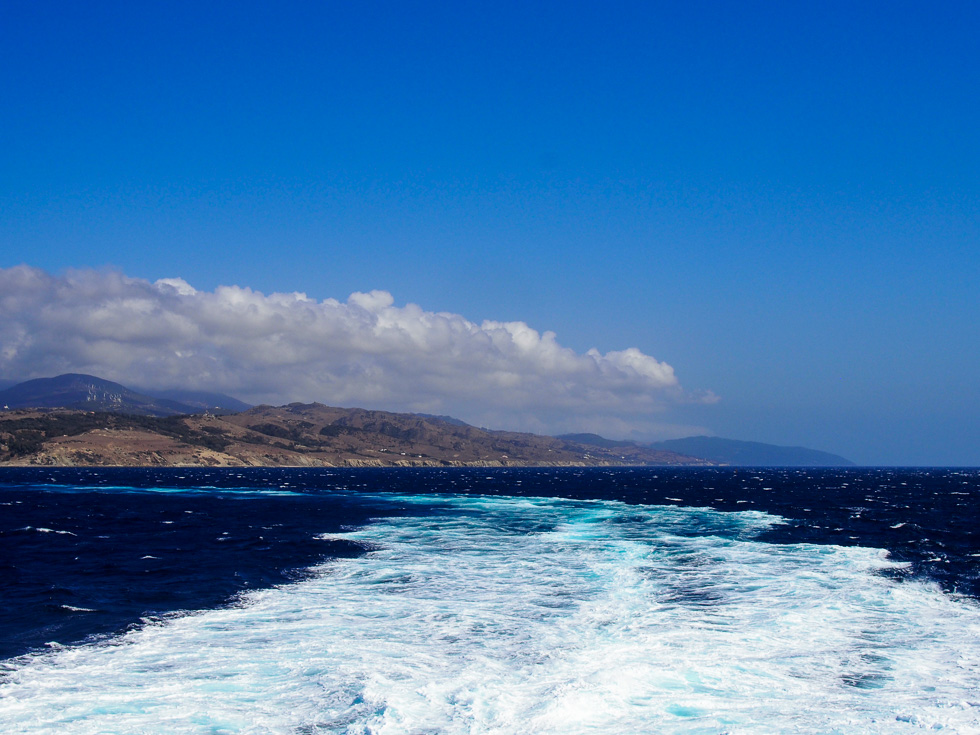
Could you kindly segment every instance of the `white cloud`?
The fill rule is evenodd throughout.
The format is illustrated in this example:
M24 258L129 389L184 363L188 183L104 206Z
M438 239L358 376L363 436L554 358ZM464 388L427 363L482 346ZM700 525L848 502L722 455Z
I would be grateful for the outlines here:
M317 301L297 292L265 295L245 287L223 286L212 292L199 291L179 277L151 282L113 272L82 270L58 277L26 266L0 270L0 377L19 380L68 372L90 373L135 386L220 390L254 402L320 401L328 404L445 413L494 427L557 431L589 425L641 428L668 404L695 400L682 391L671 366L633 348L601 354L594 349L581 354L559 344L553 332L540 333L522 322L472 322L457 314L428 312L413 304L397 307L391 294L381 291L353 294L345 301Z

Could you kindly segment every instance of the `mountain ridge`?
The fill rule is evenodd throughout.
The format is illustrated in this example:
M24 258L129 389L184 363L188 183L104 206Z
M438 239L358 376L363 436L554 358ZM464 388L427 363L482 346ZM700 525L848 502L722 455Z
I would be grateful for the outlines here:
M611 440L595 434L581 433L577 434L563 434L557 437L590 445L608 448L630 446L643 447L674 452L707 460L712 463L728 466L791 467L816 467L855 466L854 462L839 455L804 447L775 445L765 443L706 436L699 436L645 443L623 440Z
M564 434L554 437L479 429L451 416L330 407L319 403L282 406L252 406L222 393L175 389L135 391L119 383L80 373L70 373L48 378L32 379L0 391L0 463L165 464L312 464L370 466L489 463L503 465L616 465L854 466L848 459L817 450L703 436L649 443L609 439L593 433ZM99 418L81 419L72 412L92 414ZM89 436L86 447L79 436ZM221 417L221 424L206 423Z
M374 410L294 403L283 407L257 406L243 412L225 415L204 414L159 417L106 412L24 409L0 411L0 465L109 466L329 466L333 467L560 466L704 466L712 463L671 452L638 447L609 450L539 435L502 431L491 431L434 418Z
M759 442L747 441L705 436L696 436L650 443L645 446L666 451L675 451L731 466L786 467L844 467L855 466L854 462L836 454L804 447L776 445Z
M0 392L0 464L16 465L193 466L530 466L699 465L712 463L673 452L633 446L605 448L539 435L476 428L452 417L295 403L284 406L251 406L224 394L183 391L137 392L115 382L80 373L24 381Z
M205 412L224 412L248 409L250 405L224 394L182 390L154 391L139 391L106 379L82 373L68 373L49 378L37 378L15 384L0 391L0 405L9 408L50 408L71 409L153 416L164 416Z

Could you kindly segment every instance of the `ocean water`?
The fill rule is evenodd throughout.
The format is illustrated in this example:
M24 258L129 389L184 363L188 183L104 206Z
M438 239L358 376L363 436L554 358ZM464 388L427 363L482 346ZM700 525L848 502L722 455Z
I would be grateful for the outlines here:
M9 733L803 733L980 733L980 545L977 534L980 470L763 470L646 468L566 470L3 470L0 478L0 732Z

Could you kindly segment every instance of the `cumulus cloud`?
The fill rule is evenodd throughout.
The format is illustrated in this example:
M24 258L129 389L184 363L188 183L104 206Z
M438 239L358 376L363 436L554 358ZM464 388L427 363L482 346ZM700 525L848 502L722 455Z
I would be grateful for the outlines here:
M581 354L559 344L553 332L539 332L522 322L472 322L457 314L429 312L414 304L398 306L388 292L353 293L344 303L334 299L316 301L301 293L262 294L246 287L222 286L211 292L199 291L181 278L164 278L153 283L114 272L83 270L56 277L29 266L0 269L0 377L18 380L80 371L141 387L179 387L226 392L254 402L320 401L328 404L443 413L501 428L556 431L590 424L633 426L677 401L711 400L711 396L694 399L682 390L671 366L633 348L602 354L595 349Z

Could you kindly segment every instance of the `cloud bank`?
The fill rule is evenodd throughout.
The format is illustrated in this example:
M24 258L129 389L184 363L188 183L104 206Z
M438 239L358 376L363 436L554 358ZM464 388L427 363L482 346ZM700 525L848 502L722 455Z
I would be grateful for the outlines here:
M0 270L0 377L18 380L74 372L90 373L136 387L218 390L252 402L283 403L297 401L450 414L486 426L543 431L582 430L643 431L668 404L696 400L682 390L671 366L633 348L601 354L594 349L581 354L560 345L552 332L540 333L522 322L470 321L457 314L428 312L413 303L398 307L388 292L353 293L346 301L311 299L300 293L263 294L242 286L222 286L211 292L199 291L180 278L165 278L153 283L114 272L82 270L56 277L26 265Z

